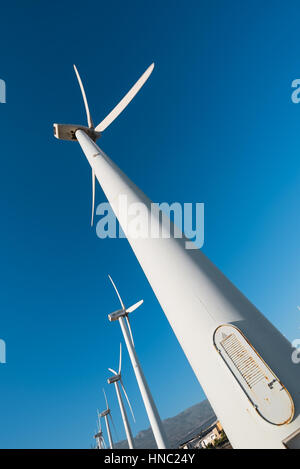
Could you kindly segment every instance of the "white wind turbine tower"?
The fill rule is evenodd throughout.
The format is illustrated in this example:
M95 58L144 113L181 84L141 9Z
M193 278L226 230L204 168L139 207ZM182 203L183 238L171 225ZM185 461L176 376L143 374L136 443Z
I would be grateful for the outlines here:
M168 448L168 444L167 437L156 406L152 396L138 358L134 344L133 336L128 315L137 309L144 302L141 300L130 307L126 308L123 302L115 284L110 276L108 276L115 290L121 305L121 309L109 314L108 317L111 322L118 320L122 331L127 348L133 368L141 394L149 420L158 448L163 449Z
M120 349L119 368L117 372L111 368L107 369L112 372L113 376L107 379L108 384L114 384L118 400L123 422L126 435L129 447L129 449L134 449L134 441L127 415L122 398L121 392L119 387L119 383L121 386L123 391L132 415L134 421L135 423L135 419L131 404L129 400L128 396L123 383L121 374L122 362L122 346L120 342Z
M105 420L106 426L110 449L114 449L114 444L113 442L111 430L108 417L110 417L113 425L114 426L113 420L112 418L111 411L109 407L107 397L104 389L103 389L106 405L106 409L102 412L100 414L100 418L104 418Z
M97 412L97 432L94 437L96 440L97 445L97 449L105 449L106 447L101 424L101 419L98 409Z
M152 212L152 202L95 143L100 134L127 105L149 76L153 68L153 63L112 112L97 127L93 126L81 80L79 79L88 118L88 126L53 124L56 138L78 141L119 222L194 372L234 448L300 448L300 395L299 391L300 367L292 361L293 346L217 267L194 245L192 249L187 249L187 242L193 245L183 234L181 238L170 234L170 218L160 210L157 214ZM150 235L138 238L131 233L130 224L133 217L119 202L121 196L127 198L127 205L142 203L151 222L151 232L167 234L156 239ZM126 343L134 358L134 349L123 316L120 323L126 337ZM143 219L141 232L147 233L148 224ZM186 155L177 155L181 162ZM93 201L94 197L94 180L93 176Z

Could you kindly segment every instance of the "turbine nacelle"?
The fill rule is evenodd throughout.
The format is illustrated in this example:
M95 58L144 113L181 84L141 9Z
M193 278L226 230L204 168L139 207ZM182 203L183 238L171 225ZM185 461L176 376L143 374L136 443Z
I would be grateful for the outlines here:
M108 384L111 384L121 380L121 374L116 374L118 375L114 375L107 379Z
M66 140L77 141L76 135L75 134L77 130L81 130L85 132L93 141L95 141L101 136L101 132L97 132L93 129L95 128L90 128L86 126L71 124L61 124L55 123L53 124L54 136L59 139Z
M118 310L112 313L108 314L108 318L110 322L115 321L122 317L126 316L126 310L121 309L123 310Z
M100 416L101 418L106 416L110 414L110 409L108 409L104 410L101 414L100 412Z

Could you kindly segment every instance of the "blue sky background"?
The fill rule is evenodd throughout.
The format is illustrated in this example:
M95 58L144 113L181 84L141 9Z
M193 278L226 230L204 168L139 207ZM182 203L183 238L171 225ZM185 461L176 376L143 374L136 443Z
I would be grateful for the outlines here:
M290 340L300 336L299 290L300 226L300 106L291 102L291 81L300 77L299 1L176 1L44 2L31 0L1 4L0 42L1 46L0 77L7 82L7 104L0 104L0 208L1 212L0 275L0 337L7 342L7 365L0 365L0 448L25 447L89 447L93 440L97 408L105 408L101 389L108 375L105 368L117 366L121 332L117 323L109 324L107 314L119 306L107 278L110 272L128 304L144 297L145 304L133 317L132 326L139 355L162 418L170 417L203 399L204 395L163 313L126 240L99 240L90 225L90 169L77 144L55 140L52 129L52 122L85 123L84 109L72 65L77 64L85 83L94 120L99 123L154 59L156 67L148 83L123 114L104 134L100 145L121 168L155 201L205 202L205 243L203 250ZM134 433L149 426L126 351L124 355L124 380L137 417ZM120 438L124 438L114 391L106 387ZM105 200L104 193L97 187L97 203Z

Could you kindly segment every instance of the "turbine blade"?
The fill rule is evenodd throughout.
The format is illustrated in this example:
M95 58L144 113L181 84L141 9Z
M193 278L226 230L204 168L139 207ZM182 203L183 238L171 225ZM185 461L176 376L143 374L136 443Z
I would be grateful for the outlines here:
M86 95L81 78L77 69L75 65L73 65L76 75L81 91L85 107L87 118L88 126L91 128L95 127L94 126L91 116L90 112Z
M103 435L101 438L102 444L104 448L105 449L106 449L106 445Z
M110 275L108 275L109 278L116 292L118 297L123 310L125 310L125 307L120 295L117 289L115 284L112 279Z
M116 371L110 368L107 369L117 376L118 374Z
M136 422L132 407L128 396L127 394L122 380L120 380L123 392L124 392L125 397L127 401L133 418L134 422Z
M94 215L95 205L95 173L93 168L92 171L92 205L91 222L91 226L93 226Z
M119 441L119 436L113 420L111 413L109 413L110 418L115 432L117 438Z
M133 338L132 330L131 327L129 318L126 314L125 318L126 317L127 326L130 334L131 339L133 346L135 346Z
M143 305L143 301L145 300L140 300L140 301L128 308L126 310L127 313L130 313L137 309L142 303Z
M100 414L98 408L97 411L97 416L98 422L99 432L103 433L102 432L101 419Z
M99 420L99 416L97 413L97 433L100 432Z
M122 345L120 342L120 352L119 365L119 369L118 374L122 373L121 372L122 358Z
M107 408L108 411L109 409L108 402L106 394L104 388L103 391L104 395Z
M118 116L122 112L135 96L150 76L152 72L154 67L154 63L152 63L129 91L117 105L105 118L101 123L99 123L95 129L97 132L105 130Z

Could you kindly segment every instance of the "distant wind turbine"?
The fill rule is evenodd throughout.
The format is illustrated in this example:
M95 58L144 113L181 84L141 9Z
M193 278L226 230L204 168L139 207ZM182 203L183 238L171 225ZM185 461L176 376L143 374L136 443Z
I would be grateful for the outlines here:
M97 449L105 449L106 447L105 441L103 435L100 415L98 409L97 410L97 432L94 437L96 439L97 445Z
M110 321L119 321L124 338L126 344L133 368L141 394L149 420L158 448L163 449L168 448L167 436L166 435L157 409L139 362L134 344L132 332L128 315L137 309L143 302L143 300L141 300L130 307L126 308L117 289L115 284L110 276L108 276L115 290L121 305L122 309L116 311L108 315Z
M112 418L111 411L109 407L107 398L104 388L103 390L106 404L106 408L100 415L100 417L105 419L105 420L107 431L108 440L109 440L110 449L114 449L114 445L111 432L108 416L111 418L111 421L114 427L114 423Z
M131 404L124 386L121 375L122 359L122 346L120 342L120 349L119 368L117 372L111 368L107 369L112 372L113 376L107 379L108 384L114 384L118 400L123 422L128 443L130 449L134 449L134 441L127 415L126 410L123 403L122 396L120 391L119 384L121 385L124 394L129 406L134 421L135 423L135 419Z

